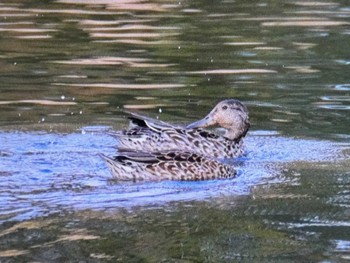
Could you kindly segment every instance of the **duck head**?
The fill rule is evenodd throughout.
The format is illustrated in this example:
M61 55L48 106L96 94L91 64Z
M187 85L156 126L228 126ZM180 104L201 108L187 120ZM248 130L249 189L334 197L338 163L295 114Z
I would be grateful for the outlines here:
M250 126L249 120L248 111L245 105L238 100L234 99L227 99L220 102L215 106L211 112L207 114L204 118L189 125L185 128L190 129L203 128L211 126L219 126L225 128L226 132L225 137L233 140L235 139L239 139L245 136Z

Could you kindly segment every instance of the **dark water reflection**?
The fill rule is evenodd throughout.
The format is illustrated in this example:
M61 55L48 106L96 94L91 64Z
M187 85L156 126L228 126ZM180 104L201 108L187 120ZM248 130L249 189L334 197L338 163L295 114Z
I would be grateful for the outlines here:
M227 262L238 261L253 262L342 262L350 259L349 119L350 101L349 67L350 7L347 1L199 1L153 1L65 0L45 2L20 0L0 2L0 261L11 262L121 261L126 262ZM251 113L252 129L247 139L247 156L235 162L240 176L233 180L194 183L168 182L119 184L110 180L108 171L97 153L113 154L115 142L103 132L108 128L120 129L126 125L124 110L142 110L147 115L182 124L201 118L218 100L228 97L237 97L247 104Z

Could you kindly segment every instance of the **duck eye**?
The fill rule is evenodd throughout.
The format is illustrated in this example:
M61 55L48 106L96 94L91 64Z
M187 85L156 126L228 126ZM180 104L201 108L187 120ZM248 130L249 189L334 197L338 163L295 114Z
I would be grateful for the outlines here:
M227 110L228 106L227 107L226 105L222 107L223 110Z

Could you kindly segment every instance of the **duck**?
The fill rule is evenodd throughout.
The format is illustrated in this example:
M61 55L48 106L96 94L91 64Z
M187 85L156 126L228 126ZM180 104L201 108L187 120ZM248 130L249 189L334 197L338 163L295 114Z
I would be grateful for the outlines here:
M234 178L237 173L234 167L220 162L214 159L199 155L195 153L178 151L169 151L149 153L129 150L122 150L117 156L113 157L102 155L102 157L106 162L109 167L114 179L118 181L157 181L164 180L187 181L200 181L214 179L221 179Z
M118 152L116 156L110 157L102 154L101 156L106 162L111 171L113 178L119 181L168 180L192 181L233 178L238 174L234 167L224 163L219 159L234 158L240 156L243 152L243 139L246 135L250 127L249 116L247 108L243 103L236 99L227 99L220 102L203 118L190 124L185 127L173 125L136 114L131 114L128 118L130 122L129 129L108 133L118 140ZM203 129L211 126L219 126L225 129L225 133L221 135Z
M173 125L136 114L132 114L128 118L130 122L128 129L116 132L110 132L109 134L117 139L118 143L120 149L133 149L134 151L153 152L158 152L181 149L184 152L190 152L205 156L217 158L235 158L239 156L244 152L243 143L243 139L246 135L250 127L248 108L243 103L236 99L227 99L220 102L203 118L184 127ZM211 126L218 126L224 128L225 133L222 135L203 129Z

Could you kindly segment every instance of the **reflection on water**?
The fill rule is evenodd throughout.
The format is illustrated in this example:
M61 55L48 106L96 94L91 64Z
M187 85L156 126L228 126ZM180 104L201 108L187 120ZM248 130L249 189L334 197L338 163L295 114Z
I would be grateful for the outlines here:
M237 179L205 182L167 182L145 183L125 183L121 184L111 181L109 171L98 154L102 153L113 155L115 151L115 141L106 135L103 127L86 127L81 134L60 135L37 133L2 133L1 153L2 161L0 169L3 178L0 185L3 190L1 194L1 220L22 220L34 217L56 213L60 208L69 209L108 209L118 207L130 207L184 200L200 200L212 197L231 195L246 195L250 193L250 187L259 184L265 184L266 180L278 182L285 181L282 171L301 162L332 162L346 158L342 153L343 146L328 142L289 139L267 135L260 132L260 136L252 136L247 142L248 153L246 157L233 163L237 168L241 176Z
M175 1L106 0L6 1L0 3L0 247L0 260L54 262L77 261L148 261L205 262L258 261L309 262L349 260L349 128L349 62L350 10L347 1L218 1ZM247 139L247 156L235 161L240 176L236 179L195 183L172 182L119 184L109 179L109 172L97 153L114 154L115 141L104 133L107 128L120 129L126 125L125 110L140 110L153 117L181 124L189 123L205 115L218 100L230 97L238 98L245 102L250 110L252 129Z
M272 216L268 225L277 225L279 230L263 230L267 233L254 232L257 222L249 222L253 228L251 234L263 237L270 235L270 231L280 231L282 229L305 229L319 227L349 227L341 221L309 217L310 211L305 213L299 211L302 221L278 220L279 215L290 214L302 204L311 203L314 196L325 190L333 192L331 203L337 205L346 204L347 197L340 192L346 191L340 180L347 178L341 171L349 168L349 160L348 144L311 140L285 138L267 131L252 132L247 140L248 155L233 163L238 169L239 177L234 179L202 182L160 182L120 183L110 180L109 170L97 154L101 152L111 155L115 152L114 146L115 141L103 132L109 127L85 127L82 132L64 135L41 133L17 133L9 132L1 133L1 155L2 161L0 168L2 179L0 185L0 220L4 226L0 234L4 241L20 232L35 232L26 234L30 236L44 228L51 237L50 241L34 238L27 250L7 250L0 252L0 256L9 257L29 255L35 251L58 246L72 241L76 244L89 240L101 240L106 233L95 232L93 227L84 225L91 223L75 219L71 222L55 217L74 213L79 219L88 210L92 221L108 221L116 216L117 224L124 224L124 217L130 217L133 227L140 228L139 224L133 214L143 217L143 208L147 208L151 222L168 209L175 209L172 204L182 204L186 206L212 210L216 206L214 214L210 214L208 220L234 209L246 216L253 215L259 217ZM320 182L318 190L307 191L315 174ZM293 203L293 207L269 205L266 201ZM53 224L63 225L50 234ZM222 243L227 237L215 233ZM336 174L336 178L325 172L330 169ZM185 218L184 224L192 224L191 218ZM178 214L172 215L183 217L181 205ZM166 219L159 224L173 225ZM5 222L20 222L6 226ZM221 256L228 251L222 251L216 256ZM137 237L149 241L147 236ZM249 205L239 202L241 198ZM127 216L123 211L118 209L127 209ZM136 238L130 233L127 238ZM215 229L215 221L210 221ZM249 244L249 239L241 241ZM46 217L53 219L37 220ZM240 224L243 229L249 226ZM115 258L113 253L107 257ZM113 222L109 227L116 227ZM127 255L120 255L127 260ZM276 239L281 240L275 232Z

